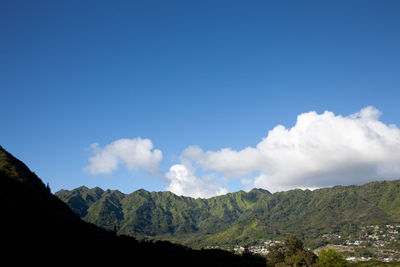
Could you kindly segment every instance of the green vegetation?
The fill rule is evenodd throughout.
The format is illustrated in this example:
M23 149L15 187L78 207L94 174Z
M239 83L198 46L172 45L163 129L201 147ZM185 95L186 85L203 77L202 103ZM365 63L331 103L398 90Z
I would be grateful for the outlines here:
M373 224L386 224L400 221L400 180L368 183L362 186L338 186L311 191L299 189L271 194L267 190L255 189L247 193L243 191L206 199L196 199L174 195L170 192L148 192L142 189L130 194L123 194L118 191L102 190L98 188L91 189L82 187L70 191L62 190L55 194L86 221L93 223L107 229L113 229L115 225L119 233L141 238L170 240L194 247L218 246L228 248L237 244L245 245L254 240L267 239L283 240L286 236L296 235L302 238L307 247L315 248L325 245L327 241L320 237L326 233L334 233L344 236L358 232L362 226Z
M341 254L340 254L333 249L324 249L320 251L318 256L317 263L319 266L332 267L340 267L345 266L348 264L347 263Z
M398 240L393 238L398 232L398 224L382 224L398 221L399 181L371 183L363 186L337 187L312 191L295 190L273 194L261 189L255 189L248 193L242 191L208 199L196 199L177 196L169 192L148 192L142 189L126 196L118 191L81 187L71 191L62 190L55 196L50 193L50 189L20 161L0 147L0 185L4 192L0 196L3 232L1 241L6 245L2 250L2 262L12 265L60 265L65 266L88 265L135 265L158 266L162 265L187 266L374 266L398 266L398 262L381 262L374 260L359 262L344 261L343 255L332 249L320 249L317 255L303 246L303 239L316 245L330 239L342 242L345 235L355 238L345 241L355 244L351 255L358 257L370 257L375 249L367 244L377 244L388 239L381 251L389 250L398 246ZM161 237L166 240L183 241L194 246L244 244L243 254L234 254L218 249L207 249L195 250L165 241L139 241L124 234L124 230L128 234L155 239ZM268 237L280 238L284 242L273 242L266 257L254 254L248 245ZM335 234L319 235L333 229ZM91 223L98 224L109 231L100 228ZM291 233L300 233L299 238ZM74 213L68 206L74 207ZM390 254L383 253L382 258ZM82 221L79 216L87 221Z
M265 259L251 255L239 256L226 251L216 249L210 250L194 250L165 241L139 241L131 237L116 234L115 231L106 231L94 225L83 221L62 201L50 193L49 187L44 185L42 181L21 162L6 151L0 145L0 187L3 191L0 195L2 231L1 240L3 245L1 252L1 262L5 266L170 266L265 266ZM117 192L103 191L98 188L91 190L81 187L79 196L72 198L71 203L79 204L80 208L76 211L80 216L94 215L101 219L101 223L106 227L121 219L120 206L123 196Z
M314 266L318 257L311 251L303 248L303 242L295 236L291 236L291 237L285 240L283 244L275 244L269 248L270 253L267 256L267 266L302 266Z

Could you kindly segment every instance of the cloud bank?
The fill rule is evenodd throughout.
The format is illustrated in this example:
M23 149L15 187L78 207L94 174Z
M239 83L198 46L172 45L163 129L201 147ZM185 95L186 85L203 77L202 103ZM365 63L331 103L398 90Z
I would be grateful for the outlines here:
M225 177L234 178L245 178L246 183L249 183L249 178L253 178L253 186L267 189L271 191L279 191L298 187L305 188L315 188L340 184L344 185L353 184L359 184L374 180L400 178L400 129L394 125L387 125L379 120L381 112L374 107L369 106L356 113L346 117L326 111L320 115L313 111L298 115L295 125L289 129L279 125L269 131L267 136L254 147L249 147L238 151L228 148L224 148L218 151L204 151L198 146L188 147L182 154L184 158L192 161L194 165L206 170L214 171Z
M141 168L150 176L163 177L160 165L162 158L162 152L157 149L153 149L153 145L151 140L138 138L131 139L119 139L101 148L97 142L90 146L90 149L93 154L89 159L90 164L84 169L93 175L102 174L110 174L118 169L120 165L124 165L129 171L136 171ZM213 180L214 175L205 175L198 178L195 174L195 169L191 166L189 162L183 162L185 163L172 165L169 170L162 179L167 185L166 190L170 191L176 194L198 198L205 198L228 193L228 190Z
M231 179L238 179L246 190L254 187L263 188L273 192L297 188L315 188L338 185L361 184L376 180L400 179L400 129L394 125L388 125L379 120L381 112L370 105L356 113L346 116L336 115L329 111L319 114L313 111L298 115L295 125L290 129L280 125L275 127L255 146L250 146L240 150L225 148L215 151L205 151L198 146L191 146L184 150L180 158L180 163L172 165L164 175L160 166L162 151L153 148L152 140L139 138L117 140L103 147L96 143L90 145L93 156L89 158L90 164L84 169L92 174L109 174L118 169L121 164L131 171L143 170L150 176L162 178L167 190L179 195L205 198L228 193L227 185Z
M119 139L107 145L103 148L100 147L98 143L94 143L89 147L94 155L89 159L90 164L84 169L93 175L100 174L109 174L114 171L117 170L120 164L124 164L128 170L135 171L139 169L144 169L149 175L156 176L161 174L160 162L162 159L162 152L157 149L153 149L153 145L151 140L138 138L131 139Z
M206 198L214 196L228 193L228 190L217 183L213 182L213 176L204 176L200 178L196 177L194 173L194 169L190 166L183 164L178 164L171 166L169 172L165 175L169 182L169 184L166 190L172 192L177 195L181 195L188 196L196 198Z

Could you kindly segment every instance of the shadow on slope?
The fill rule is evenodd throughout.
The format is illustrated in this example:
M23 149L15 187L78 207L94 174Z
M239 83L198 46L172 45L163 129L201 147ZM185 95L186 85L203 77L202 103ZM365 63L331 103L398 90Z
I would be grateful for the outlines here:
M249 257L245 258L220 250L192 250L183 246L175 245L165 241L150 242L138 241L132 237L118 236L113 231L106 231L92 224L84 222L64 203L52 194L42 181L21 162L6 151L0 145L0 187L2 191L0 199L2 234L1 262L16 265L65 266L88 265L114 265L121 264L154 266L159 265L190 266L264 266L265 262L262 258Z

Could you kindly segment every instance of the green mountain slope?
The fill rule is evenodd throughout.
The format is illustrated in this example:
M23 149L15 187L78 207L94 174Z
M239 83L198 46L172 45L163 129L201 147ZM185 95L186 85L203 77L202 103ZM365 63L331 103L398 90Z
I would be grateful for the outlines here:
M125 198L123 194L117 191L104 191L98 188L90 189L82 187L71 192L62 191L57 195L67 197L70 205L76 205L75 214L63 201L51 194L49 189L27 166L7 152L0 145L0 187L3 191L0 195L1 225L1 236L2 248L0 253L1 263L5 266L140 266L160 266L164 265L183 266L265 266L265 260L254 257L241 257L222 250L194 250L164 241L149 242L145 241L138 241L130 236L118 235L112 231L106 231L93 224L82 221L77 214L87 217L106 228L123 219L122 203Z
M94 223L107 229L112 229L116 226L120 233L138 236L153 236L163 234L175 234L196 233L209 234L224 230L230 225L234 223L244 212L254 206L258 200L270 194L268 191L260 190L254 190L248 193L242 191L214 198L206 199L196 199L185 197L177 196L170 192L148 192L144 190L139 190L131 194L125 195L117 191L96 191L104 193L93 197L93 189L82 187L71 191L63 190L56 193L59 198L67 203L78 214L86 221Z
M65 202L85 220L109 229L116 227L120 233L139 237L160 238L177 241L193 246L245 244L258 239L283 238L291 234L295 234L302 237L308 246L317 246L318 238L321 234L334 232L345 233L355 231L361 225L400 222L400 181L372 182L362 186L339 186L311 191L299 189L271 194L266 190L254 189L248 193L241 191L207 199L195 199L187 197L177 196L169 192L149 192L141 190L125 195L117 191L105 191L94 201L95 197L90 197L90 201L85 201L88 197L93 195L93 191L103 192L99 189L78 188L70 191L65 190L55 193L59 198Z

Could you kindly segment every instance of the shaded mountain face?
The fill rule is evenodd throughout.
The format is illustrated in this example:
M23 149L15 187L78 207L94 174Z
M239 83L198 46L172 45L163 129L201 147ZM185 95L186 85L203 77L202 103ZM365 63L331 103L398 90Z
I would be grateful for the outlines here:
M78 266L82 265L91 266L113 266L118 265L157 266L165 265L182 266L265 266L265 260L258 258L245 258L220 250L206 250L198 251L164 241L151 242L139 241L131 237L119 235L112 231L107 231L87 222L82 221L78 215L85 216L94 214L99 217L105 226L113 225L115 221L121 220L120 203L126 197L117 191L104 191L98 188L90 189L82 187L73 191L69 203L80 207L73 212L68 206L57 197L51 194L49 188L23 163L14 157L0 146L0 187L3 191L0 195L0 209L2 213L1 227L2 231L1 238L2 245L0 261L7 266ZM69 192L64 192L66 196L71 196ZM59 195L64 195L62 190ZM115 208L115 212L109 212Z
M78 214L85 220L98 225L106 229L118 228L120 233L143 236L153 236L161 234L182 234L193 233L210 234L225 230L227 226L232 225L247 211L255 208L256 203L271 194L265 190L255 189L248 193L243 191L209 199L195 199L187 197L178 196L170 192L148 192L144 190L139 190L131 194L125 195L118 191L102 190L98 188L90 189L83 186L72 191L62 190L55 194L64 201Z
M241 191L207 199L194 199L189 197L177 196L170 192L148 192L144 190L139 190L129 194L108 190L104 191L99 188L90 189L85 187L81 187L71 191L63 190L56 193L59 198L65 202L86 221L91 222L106 229L117 228L120 233L143 238L160 238L177 241L195 247L215 245L226 245L245 244L258 239L283 238L292 234L300 236L306 240L306 244L310 246L317 246L316 239L324 233L346 233L354 231L361 225L400 222L400 180L397 181L374 182L361 186L339 186L311 191L299 189L271 194L266 190L254 189L248 193Z

